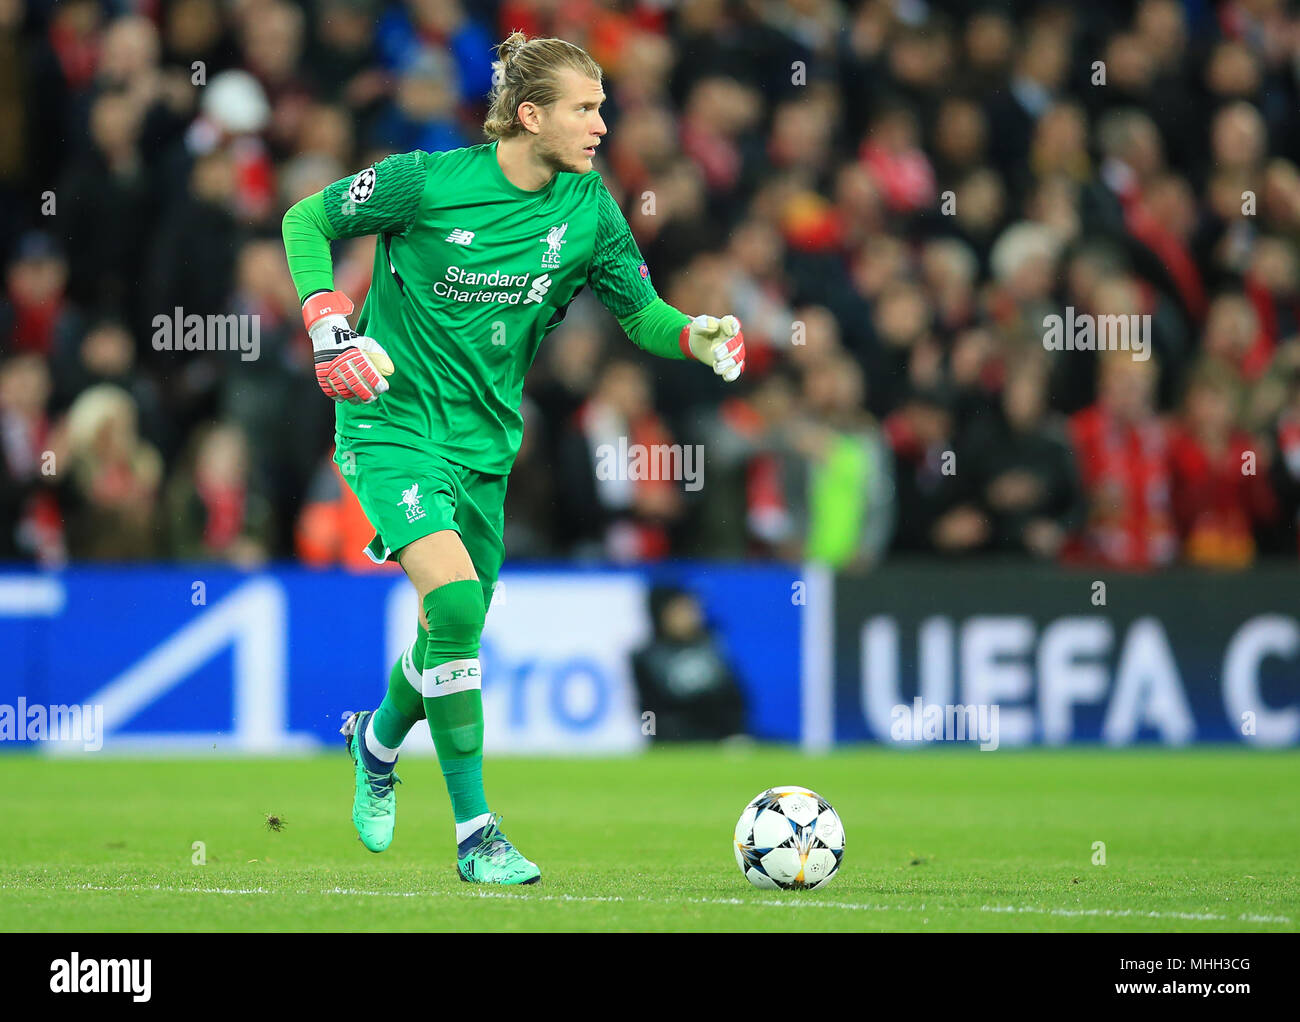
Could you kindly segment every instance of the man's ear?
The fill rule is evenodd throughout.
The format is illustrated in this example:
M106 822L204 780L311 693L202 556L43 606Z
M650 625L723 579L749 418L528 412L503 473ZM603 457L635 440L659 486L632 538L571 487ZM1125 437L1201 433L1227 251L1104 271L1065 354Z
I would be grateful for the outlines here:
M520 103L517 113L520 123L528 133L540 134L540 110L537 105L531 102Z

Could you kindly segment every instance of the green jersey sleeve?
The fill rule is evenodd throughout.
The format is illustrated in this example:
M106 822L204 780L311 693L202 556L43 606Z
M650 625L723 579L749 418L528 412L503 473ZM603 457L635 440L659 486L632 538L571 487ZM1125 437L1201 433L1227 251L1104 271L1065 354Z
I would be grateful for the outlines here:
M282 226L287 261L300 303L315 292L334 289L330 242L334 236L326 219L321 192L317 192L297 202L286 212Z
M625 218L602 181L597 191L597 241L587 280L598 299L618 320L630 339L641 348L660 357L678 359L686 357L680 350L677 342L682 326L691 318L659 299L651 281L647 265L641 254Z
M655 300L657 296L649 277L648 269L623 214L602 182L597 190L597 240L588 278L594 294L615 317L620 319L630 316Z
M441 155L416 151L390 156L350 178L343 179L327 186L322 193L326 218L337 238L348 238L376 234L405 234L415 222L420 212L432 164Z

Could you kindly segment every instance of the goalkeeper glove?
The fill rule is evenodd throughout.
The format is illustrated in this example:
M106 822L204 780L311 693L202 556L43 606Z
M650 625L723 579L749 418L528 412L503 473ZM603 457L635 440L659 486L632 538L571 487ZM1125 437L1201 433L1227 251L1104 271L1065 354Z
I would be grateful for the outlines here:
M728 382L736 380L742 373L745 361L745 345L740 323L735 316L729 315L720 319L701 314L693 319L682 328L679 344L683 353L709 365Z
M393 363L384 350L374 339L359 335L352 330L346 318L353 310L353 303L340 292L318 292L307 299L303 306L303 319L313 344L315 368L318 384L324 393L335 400L356 403L370 403L390 388L385 378L394 371Z

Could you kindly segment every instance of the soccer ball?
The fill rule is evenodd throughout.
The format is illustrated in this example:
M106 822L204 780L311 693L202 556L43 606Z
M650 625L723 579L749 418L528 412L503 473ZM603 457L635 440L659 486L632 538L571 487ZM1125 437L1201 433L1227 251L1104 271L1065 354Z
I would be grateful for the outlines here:
M826 885L836 874L841 863L845 841L843 825L834 809L815 792L795 785L769 788L752 800L743 811L734 831L734 851L738 866L752 885L765 889L814 889Z

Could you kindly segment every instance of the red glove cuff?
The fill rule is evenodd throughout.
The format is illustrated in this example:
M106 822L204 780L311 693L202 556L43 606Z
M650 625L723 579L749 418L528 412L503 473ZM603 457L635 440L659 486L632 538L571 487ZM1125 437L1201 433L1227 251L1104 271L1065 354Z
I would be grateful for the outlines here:
M353 304L347 296L340 292L331 291L318 293L309 297L303 305L302 310L304 323L309 332L315 322L326 315L339 314L346 316L350 315L354 310Z

